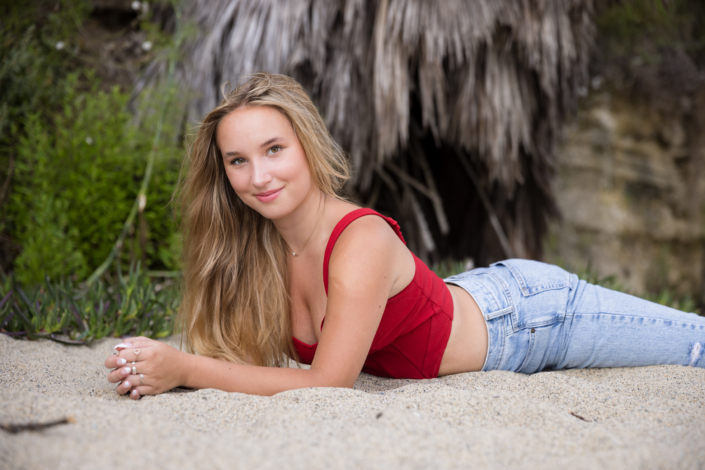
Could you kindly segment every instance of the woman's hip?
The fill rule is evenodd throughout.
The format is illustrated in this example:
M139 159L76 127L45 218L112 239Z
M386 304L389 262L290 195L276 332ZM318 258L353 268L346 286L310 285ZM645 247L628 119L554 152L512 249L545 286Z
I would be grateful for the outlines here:
M493 265L488 268L480 268L445 279L447 283L455 284L466 290L476 301L486 322L488 338L488 350L482 370L510 370L518 372L541 370L550 360L550 352L560 345L560 326L564 322L570 295L570 287L577 282L577 277L557 267L538 262L525 260L508 260Z

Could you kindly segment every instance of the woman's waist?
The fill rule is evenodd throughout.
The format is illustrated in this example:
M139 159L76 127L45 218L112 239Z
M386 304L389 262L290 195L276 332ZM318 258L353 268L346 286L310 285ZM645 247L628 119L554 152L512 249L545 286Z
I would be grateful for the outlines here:
M467 291L460 287L452 284L447 284L448 289L453 299L453 309L454 313L452 322L450 335L440 365L439 375L443 375L481 370L487 350L487 336L486 325L480 308L477 303Z

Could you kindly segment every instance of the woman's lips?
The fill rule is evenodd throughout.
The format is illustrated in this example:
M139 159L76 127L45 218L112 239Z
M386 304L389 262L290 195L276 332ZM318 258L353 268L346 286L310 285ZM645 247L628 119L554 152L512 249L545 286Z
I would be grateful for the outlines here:
M259 201L264 202L270 202L274 200L280 193L283 188L278 189L264 192L256 194L255 195L255 196Z

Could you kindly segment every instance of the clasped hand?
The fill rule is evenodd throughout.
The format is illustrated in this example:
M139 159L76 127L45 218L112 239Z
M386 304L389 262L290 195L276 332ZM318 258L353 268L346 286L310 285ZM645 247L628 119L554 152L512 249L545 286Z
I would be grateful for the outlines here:
M143 395L155 395L166 391L183 384L186 380L184 375L185 369L184 364L187 354L161 342L144 337L135 337L126 339L114 347L118 353L109 356L105 361L105 367L113 369L108 375L108 381L112 383L119 383L116 390L119 394L123 395L129 392L130 399L138 399Z

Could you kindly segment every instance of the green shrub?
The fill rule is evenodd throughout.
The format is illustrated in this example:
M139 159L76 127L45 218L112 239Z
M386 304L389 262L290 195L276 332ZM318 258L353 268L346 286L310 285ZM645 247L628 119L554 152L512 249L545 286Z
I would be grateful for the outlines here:
M600 49L613 59L619 57L629 59L633 65L646 64L655 64L661 62L665 56L673 54L675 50L680 50L691 56L696 62L701 62L705 51L705 29L702 19L705 14L705 4L700 0L628 0L630 1L603 2L596 15L597 39L601 44Z
M432 269L436 275L442 279L446 278L450 276L464 272L466 270L466 266L468 266L468 259L461 261L451 260L447 260L439 262L433 265Z
M14 272L14 278L23 285L42 283L45 274L55 277L71 274L77 280L93 271L107 256L137 195L155 133L155 119L142 119L148 124L135 127L130 124L134 118L127 110L128 95L116 89L110 90L93 77L80 54L84 39L80 33L82 23L88 19L92 5L90 0L28 0L24 2L6 2L0 5L0 187L8 180L10 192L0 196L0 264ZM138 216L117 261L124 266L140 258L149 269L178 270L180 240L172 220L169 203L180 164L180 150L172 144L155 151L155 164L147 196L147 210ZM172 112L160 142L176 142L179 112ZM146 103L145 116L159 114L165 105L162 98L169 90L157 90L158 102ZM164 47L171 38L160 33L157 25L144 20L151 38Z
M0 176L5 180L10 159L15 150L17 133L22 131L21 121L30 113L38 112L46 116L56 109L60 100L63 81L68 72L76 66L75 49L77 42L77 25L89 15L90 3L84 0L65 0L48 2L44 0L28 0L19 2L0 2Z
M54 199L51 195L41 194L29 202L32 206L26 208L31 214L31 224L27 224L23 246L23 250L16 260L16 265L21 267L18 276L24 284L38 283L40 275L45 272L49 275L72 273L79 277L83 277L86 273L87 267L83 254L78 250L74 241L77 237L78 229L69 227L67 213L67 200Z
M23 285L39 284L47 274L54 278L73 274L80 279L101 264L110 251L135 200L151 146L153 129L130 126L131 115L126 108L128 96L115 88L110 92L103 92L95 85L88 91L80 92L78 76L74 74L66 80L60 112L51 121L36 113L30 114L24 123L24 135L18 136L17 159L13 193L10 198L7 218L23 248L15 263L15 277ZM158 153L145 211L123 253L123 260L145 259L147 267L159 269L173 269L178 268L173 223L168 205L178 173L179 149L171 146ZM141 236L147 241L143 244L139 243Z

